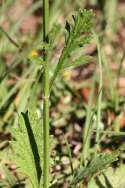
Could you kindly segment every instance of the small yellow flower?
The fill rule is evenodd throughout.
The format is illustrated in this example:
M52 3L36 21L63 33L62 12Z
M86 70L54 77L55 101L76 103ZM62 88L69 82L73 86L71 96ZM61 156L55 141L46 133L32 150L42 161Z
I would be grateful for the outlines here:
M38 52L36 50L32 50L31 55L32 58L37 57L38 57Z
M63 78L67 80L70 80L72 71L70 70L65 70L63 73Z

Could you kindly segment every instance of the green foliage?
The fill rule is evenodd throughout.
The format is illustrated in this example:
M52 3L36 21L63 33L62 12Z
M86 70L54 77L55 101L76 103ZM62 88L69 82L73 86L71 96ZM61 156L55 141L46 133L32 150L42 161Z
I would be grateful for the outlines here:
M69 65L66 65L65 62L72 54L75 51L89 43L92 37L91 31L93 23L93 12L90 10L85 10L87 9L82 10L80 9L75 16L72 16L72 23L66 22L66 27L65 27L67 32L66 35L65 46L60 57L59 61L55 70L51 81L51 85L52 85L56 78L59 72L64 68L72 66L73 67L83 64L87 63L88 61L86 56L78 58L73 65L73 63L69 63Z
M88 186L88 188L103 188L101 187L110 188L123 188L125 184L124 173L125 175L125 166L123 165L119 166L119 167L115 169L111 168L111 167L105 170L104 173L103 172L100 176L93 178L92 179L89 183Z
M11 142L12 147L14 150L15 154L14 161L19 168L20 171L27 177L28 177L31 183L33 188L39 187L42 175L42 161L43 157L42 150L43 145L42 140L43 135L42 130L42 123L38 116L36 112L34 112L28 111L30 112L22 113L23 114L19 116L19 124L18 128L14 128L12 131L13 140Z
M58 26L55 26L50 33L50 39L49 44L45 37L49 33L44 33L43 52L43 56L44 62L36 51L32 51L31 55L29 55L29 59L36 64L43 65L44 69L44 95L43 115L44 113L43 122L43 128L42 125L42 121L38 117L37 113L34 111L27 111L26 113L22 113L19 117L19 127L12 129L12 138L11 145L14 150L15 154L14 160L20 172L22 172L27 179L26 186L30 187L35 188L47 187L48 188L50 180L49 175L50 162L49 155L50 150L49 145L49 99L48 97L50 92L49 89L49 69L48 62L49 56L52 50L52 45L54 41L55 36L58 30ZM77 14L73 16L70 24L66 21L66 27L65 46L63 50L53 75L51 81L50 85L52 85L60 71L68 68L72 68L80 65L88 63L91 59L91 57L85 55L75 58L72 57L74 52L76 52L79 48L83 47L90 42L92 36L91 32L92 24L93 12L85 10L79 10ZM69 61L71 57L72 61ZM30 107L32 104L30 101ZM44 165L42 164L44 159ZM46 24L46 22L42 25ZM48 57L48 59L45 58Z
M76 174L73 179L72 184L73 185L75 185L81 181L86 180L87 182L97 173L103 170L108 167L111 163L118 160L118 157L119 153L115 152L117 153L108 154L104 153L106 154L99 154L93 158L91 162L88 164L89 165L85 167L80 169Z

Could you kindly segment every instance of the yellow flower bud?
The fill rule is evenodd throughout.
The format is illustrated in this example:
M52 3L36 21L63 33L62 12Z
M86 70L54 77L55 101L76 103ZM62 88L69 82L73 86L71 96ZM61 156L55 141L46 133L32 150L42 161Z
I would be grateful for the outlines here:
M31 53L31 57L34 58L34 57L38 57L38 52L35 50L34 49Z
M72 71L70 70L65 70L63 73L63 75L64 79L69 80L70 80Z

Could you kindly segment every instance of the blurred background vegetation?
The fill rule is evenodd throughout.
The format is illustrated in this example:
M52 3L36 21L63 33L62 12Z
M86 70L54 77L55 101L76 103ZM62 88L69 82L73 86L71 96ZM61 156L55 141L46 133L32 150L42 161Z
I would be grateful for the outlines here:
M1 180L1 187L7 186L12 187L17 181L23 188L22 177L17 174L15 165L11 162L12 152L9 143L11 136L10 132L12 127L18 125L18 114L30 108L37 107L39 113L42 113L43 95L41 90L42 84L42 69L39 65L39 59L42 55L42 49L43 45L42 38L42 0L0 0L0 152L1 170L0 174ZM125 124L125 47L125 0L119 0L56 0L54 1L50 0L50 28L53 32L54 38L52 42L52 52L50 55L50 62L53 66L50 72L52 74L59 56L63 47L65 38L64 39L65 26L66 20L79 8L92 9L95 14L93 31L98 35L101 52L103 85L102 89L103 95L101 101L101 114L100 129L102 132L100 136L100 150L109 152L113 151L121 146L125 140L124 136ZM52 90L51 98L51 115L50 130L55 138L52 155L54 159L54 166L51 172L58 177L58 187L67 187L68 178L67 177L70 171L70 167L67 146L64 135L71 148L71 152L74 168L78 166L83 148L84 135L86 134L87 128L91 123L89 144L90 154L95 149L95 134L97 113L98 93L100 81L99 67L98 62L98 50L93 36L92 42L83 49L85 50L78 53L92 55L93 57L92 61L87 64L72 70L68 70L60 74ZM122 162L124 162L125 155L121 155Z

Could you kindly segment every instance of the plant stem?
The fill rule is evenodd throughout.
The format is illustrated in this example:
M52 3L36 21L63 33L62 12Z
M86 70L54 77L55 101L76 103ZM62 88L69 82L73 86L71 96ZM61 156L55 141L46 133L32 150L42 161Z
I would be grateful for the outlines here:
M103 81L102 76L102 62L101 51L100 42L98 36L95 34L96 41L97 45L98 54L99 70L99 94L97 102L97 117L96 124L97 128L95 129L97 130L96 135L96 149L99 150L100 138L100 128L101 116L101 112L102 96Z
M94 90L95 86L95 79L96 75L94 75L93 80L93 81L90 94L89 96L87 108L87 112L86 119L83 132L83 150L81 158L81 162L85 161L84 162L84 165L86 165L86 163L89 158L90 145L90 141L92 133L92 126L91 126L93 114L92 108L93 106Z
M50 159L49 152L49 118L49 72L48 55L48 50L44 47L44 81L44 96L43 113L43 125L44 143L43 161L43 188L49 188L49 163ZM48 35L49 33L49 0L43 0L43 39L45 46L48 45L49 41Z

